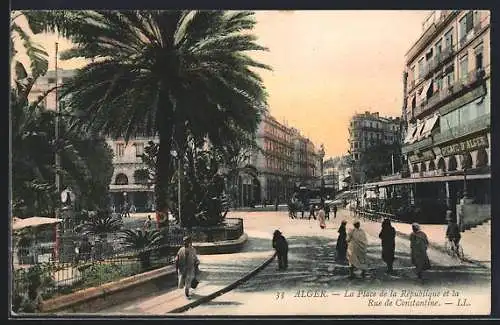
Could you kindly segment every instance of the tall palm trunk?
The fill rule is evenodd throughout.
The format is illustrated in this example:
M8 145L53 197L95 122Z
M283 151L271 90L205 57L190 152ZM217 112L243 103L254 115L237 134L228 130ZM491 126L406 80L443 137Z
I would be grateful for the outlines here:
M168 114L167 108L171 106L168 103L168 98L164 91L162 91L160 97L160 106L158 110L158 120L159 146L156 164L155 195L156 197L156 212L166 214L166 219L167 231L169 226L168 211L171 206L169 199L170 188L170 184L174 169L172 163L172 158L171 154L172 146L172 132L171 123L168 122L172 119L172 114Z

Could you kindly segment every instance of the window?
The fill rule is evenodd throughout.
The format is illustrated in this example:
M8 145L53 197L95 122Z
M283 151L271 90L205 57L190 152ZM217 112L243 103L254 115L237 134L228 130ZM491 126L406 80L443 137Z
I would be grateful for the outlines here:
M430 61L432 59L433 55L433 49L431 48L426 54L426 61Z
M71 78L69 77L63 77L62 80L63 84L64 83L68 82Z
M475 69L478 70L479 70L483 68L483 45L481 44L474 49L475 55Z
M467 55L460 59L460 79L463 81L465 81L467 77L468 71L468 55Z
M117 157L123 157L124 153L125 145L122 143L117 143L115 149L117 150L115 150Z
M467 34L473 29L473 11L469 11L460 21L460 39L463 43L466 39Z
M138 157L142 155L144 151L144 143L135 143L136 155Z
M450 49L453 48L453 28L451 28L445 35L445 47L446 49Z
M435 80L434 85L434 89L436 92L440 91L443 87L443 78L441 77L437 77Z
M48 78L48 83L51 84L55 84L56 83L56 79L52 77L50 78Z
M439 41L435 43L435 47L436 57L438 57L439 58L441 54L442 50L442 41L440 38Z
M418 69L419 75L419 79L422 78L423 78L424 68L423 63L424 65L424 58L421 58L418 62Z
M415 81L415 76L416 78L415 73L415 66L411 67L411 75L410 79L411 81Z

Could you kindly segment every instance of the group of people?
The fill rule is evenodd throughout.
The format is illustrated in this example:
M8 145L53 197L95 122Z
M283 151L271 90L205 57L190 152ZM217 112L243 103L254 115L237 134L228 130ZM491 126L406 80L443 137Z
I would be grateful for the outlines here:
M355 270L360 270L363 278L365 277L368 270L367 261L367 252L368 242L366 232L360 226L360 220L353 223L354 228L348 232L346 228L348 222L342 221L338 231L339 234L336 243L337 261L343 263L349 262L349 278L355 278ZM411 225L413 231L410 236L411 259L412 263L415 267L418 279L422 279L422 273L430 268L430 261L427 254L427 250L429 243L427 236L420 228L419 224L415 223ZM381 230L379 236L382 247L382 258L387 267L386 274L394 274L393 265L395 258L395 243L396 231L389 219L385 219L382 224ZM288 267L288 242L279 230L275 230L272 241L273 248L275 249L278 260L278 270L286 270ZM321 220L322 214L322 209L318 215Z
M337 253L337 261L343 262L348 261L350 269L350 277L354 279L354 272L356 269L361 270L363 278L368 270L366 261L368 240L365 231L361 229L359 220L353 223L354 228L347 235L346 228L347 221L343 221L338 229L339 234L336 247ZM413 223L410 237L411 259L412 263L415 267L418 279L422 279L422 272L430 268L430 261L427 254L427 250L429 243L426 235L420 228L419 224ZM393 265L395 258L395 243L396 231L389 219L385 219L382 223L381 230L379 234L382 248L382 259L387 264L386 274L394 274Z
M335 219L337 214L337 206L333 205L331 209L329 204L322 204L318 205L310 204L309 207L309 215L305 218L305 211L306 213L305 205L293 198L288 207L289 211L289 217L292 219L298 219L298 212L302 213L301 214L300 219L306 218L309 220L313 219L316 220L319 216L320 212L324 213L326 219L329 220L330 218L330 212L334 213L333 214L333 218Z

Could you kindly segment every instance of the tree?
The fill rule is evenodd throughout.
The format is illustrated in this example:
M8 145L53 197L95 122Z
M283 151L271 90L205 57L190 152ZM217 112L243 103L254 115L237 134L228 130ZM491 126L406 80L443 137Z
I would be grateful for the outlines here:
M392 174L392 164L391 160L393 157L395 171L401 170L401 149L398 143L390 144L378 143L367 149L362 153L359 162L359 166L365 176L367 181L376 181L381 179L381 176Z
M143 270L146 270L150 267L151 263L150 259L152 251L155 248L160 244L162 238L160 232L156 230L147 231L137 230L128 230L130 229L121 231L121 238L123 239L123 243L124 247L132 249L138 251L138 256Z
M222 148L234 135L234 130L242 130L248 133L254 133L265 105L266 93L261 79L253 68L271 68L250 58L245 52L268 50L255 43L256 37L250 33L256 23L253 12L199 11L82 11L76 12L58 11L26 12L34 32L59 31L76 45L62 54L61 59L81 58L96 59L80 70L62 91L74 111L83 111L94 118L88 126L115 137L123 137L127 140L134 135L141 134L148 136L159 135L159 145L156 166L156 206L158 211L165 212L169 204L167 200L170 180L174 172L171 150L175 149L180 157L184 157L188 133L198 141L208 141L213 147Z
M17 216L50 215L54 213L59 194L54 183L55 175L55 153L59 152L61 159L61 169L59 173L63 177L65 185L70 186L79 194L80 205L86 208L106 207L107 189L113 172L112 163L112 153L103 140L96 139L90 134L83 134L73 129L70 124L70 119L60 116L60 139L55 141L55 125L56 113L42 106L43 101L54 88L48 90L32 102L29 98L30 91L38 78L46 73L48 65L45 51L31 42L28 31L22 29L16 21L23 16L21 12L13 12L11 26L11 43L15 44L15 35L19 35L30 62L30 72L16 59L17 51L12 47L11 59L15 72L11 87L11 99L12 171L13 213ZM62 114L69 113L63 109Z
M120 230L123 226L123 222L121 218L115 214L109 213L108 209L95 212L95 211L88 212L87 221L84 222L81 227L82 233L87 234L97 235L101 237L106 237L107 234L116 232Z

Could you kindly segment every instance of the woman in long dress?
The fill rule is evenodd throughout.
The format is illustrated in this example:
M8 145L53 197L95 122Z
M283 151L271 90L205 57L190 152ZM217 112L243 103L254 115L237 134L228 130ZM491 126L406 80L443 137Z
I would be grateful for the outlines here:
M412 223L412 229L413 231L410 237L411 256L412 262L416 269L417 277L422 280L422 272L431 268L430 261L427 254L427 250L429 242L427 237L425 233L420 229L420 225L417 223Z
M326 223L325 212L323 207L321 207L318 213L318 218L319 224L321 229L325 229L326 227Z
M195 249L192 245L192 241L191 237L187 236L183 238L184 246L180 248L177 254L176 259L176 267L178 275L178 288L180 289L184 288L185 294L187 298L190 298L189 294L189 290L192 282L195 278L196 274L196 270L199 264L199 260Z
M336 248L337 254L336 258L338 262L342 262L342 263L346 262L347 246L347 237L346 226L347 222L343 220L338 230L339 235L338 236L336 244Z
M387 269L386 273L391 274L393 273L393 267L395 248L395 240L396 232L389 219L385 219L382 224L382 228L379 234L379 238L381 239L382 249L382 258L387 265Z

